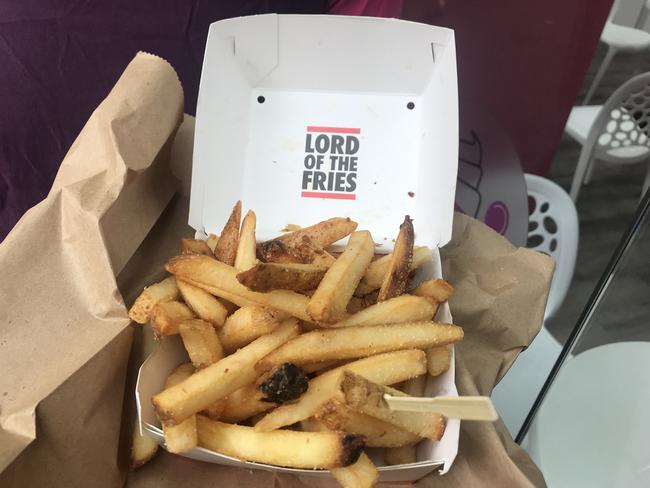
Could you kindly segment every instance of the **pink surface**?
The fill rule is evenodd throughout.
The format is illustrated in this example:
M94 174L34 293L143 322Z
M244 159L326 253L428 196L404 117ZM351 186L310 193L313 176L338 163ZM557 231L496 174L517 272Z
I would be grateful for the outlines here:
M328 0L328 13L334 15L348 15L363 16L386 17L391 17L398 18L401 12L403 0Z

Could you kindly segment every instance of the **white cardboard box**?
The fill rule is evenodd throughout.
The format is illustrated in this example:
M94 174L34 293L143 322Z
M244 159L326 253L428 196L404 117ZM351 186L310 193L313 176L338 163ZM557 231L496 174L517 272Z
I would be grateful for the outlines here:
M390 252L399 225L407 213L414 219L416 243L436 249L450 240L457 168L458 134L457 93L454 37L452 30L405 21L360 17L278 15L273 14L224 20L210 26L200 87L195 134L189 222L198 234L219 232L238 198L257 213L257 236L261 241L275 236L288 224L308 225L333 216L348 216L359 222L359 229L370 230L381 251ZM136 394L141 427L164 445L164 437L149 399L161 390L168 372L188 359L178 338L168 338L140 368ZM458 450L459 420L449 420L442 441L420 443L417 464L379 467L381 481L415 481L435 469L448 472ZM330 476L327 471L291 469L244 462L200 448L182 455L207 462L315 476ZM427 383L426 395L456 395L453 362L449 371ZM419 279L441 276L439 253L434 252L434 263L419 272ZM438 312L437 320L452 323L446 303Z

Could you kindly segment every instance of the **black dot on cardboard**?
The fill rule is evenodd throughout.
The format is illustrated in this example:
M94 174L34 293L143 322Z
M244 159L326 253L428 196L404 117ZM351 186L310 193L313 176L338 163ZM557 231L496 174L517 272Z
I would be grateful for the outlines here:
M262 104L263 103L265 102L265 97L263 96L258 96L257 99L258 103Z
M413 110L415 106L416 105L412 102L408 102L407 104L407 108L410 110Z

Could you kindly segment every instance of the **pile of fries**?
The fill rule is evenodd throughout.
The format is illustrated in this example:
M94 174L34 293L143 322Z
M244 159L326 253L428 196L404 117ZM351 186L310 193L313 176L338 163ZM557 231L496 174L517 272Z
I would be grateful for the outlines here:
M267 242L255 242L256 215L250 210L241 222L241 201L236 204L220 236L210 235L206 240L182 239L180 253L165 265L171 276L144 289L128 313L136 323L149 324L157 338L179 334L191 362L179 365L167 378L165 389L151 399L162 425L167 451L179 453L200 446L238 459L295 468L328 469L343 487L371 487L377 479L376 467L364 452L364 447L385 447L385 464L402 464L416 462L416 444L424 439L439 440L445 431L445 419L437 414L392 411L383 400L383 394L423 396L427 375L438 376L450 367L450 344L462 340L464 331L458 326L432 322L439 305L450 297L454 289L442 279L432 279L413 287L411 277L414 270L433 258L430 249L414 246L413 222L407 216L400 227L392 254L377 257L372 235L347 218L333 218L306 228L293 230ZM158 445L135 432L132 456L134 467L143 464L154 455ZM327 249L348 235L347 246L337 257Z

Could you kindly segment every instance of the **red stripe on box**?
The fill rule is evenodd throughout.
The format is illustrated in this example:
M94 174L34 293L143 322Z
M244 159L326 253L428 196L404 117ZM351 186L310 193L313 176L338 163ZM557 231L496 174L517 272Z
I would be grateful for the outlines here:
M333 133L358 134L360 134L360 128L348 128L336 127L314 126L307 126L307 132Z
M356 195L352 194L342 193L315 192L314 192L302 191L300 197L313 198L337 199L348 200L356 200Z

